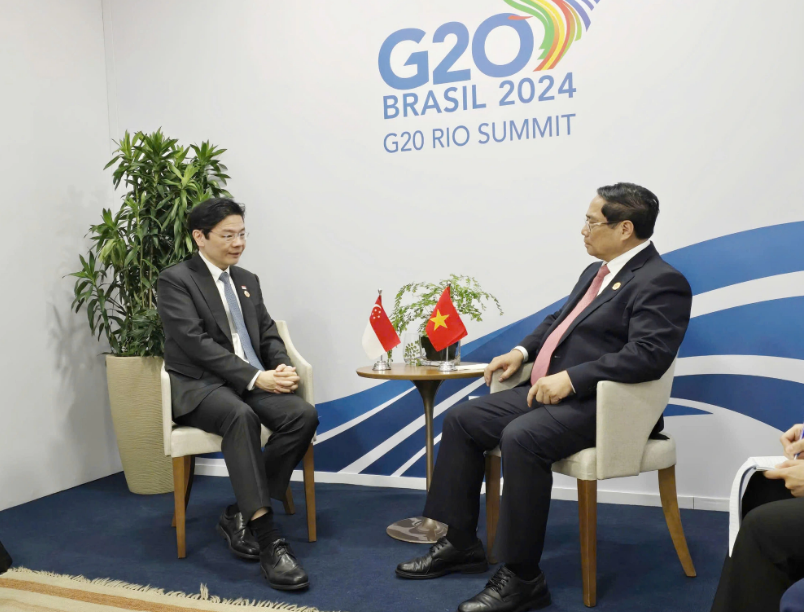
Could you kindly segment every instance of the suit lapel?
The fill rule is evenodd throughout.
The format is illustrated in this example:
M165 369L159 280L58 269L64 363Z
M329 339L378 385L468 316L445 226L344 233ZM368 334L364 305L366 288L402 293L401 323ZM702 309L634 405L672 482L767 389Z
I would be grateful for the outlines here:
M189 266L192 273L192 277L211 311L216 322L229 341L232 346L233 341L229 324L221 297L217 286L209 270L204 262L197 253L190 259Z
M256 354L260 356L259 343L259 328L256 308L251 297L246 297L243 283L241 283L241 274L238 268L232 266L230 269L231 277L235 285L239 300L245 324L250 337L252 346Z
M616 276L610 281L606 287L592 302L587 308L582 311L570 325L559 341L558 346L560 346L563 342L581 322L587 318L601 306L610 300L630 282L634 277L634 271L641 267L649 257L657 253L654 246L650 245L641 252L634 256ZM614 286L619 283L618 289L614 289Z

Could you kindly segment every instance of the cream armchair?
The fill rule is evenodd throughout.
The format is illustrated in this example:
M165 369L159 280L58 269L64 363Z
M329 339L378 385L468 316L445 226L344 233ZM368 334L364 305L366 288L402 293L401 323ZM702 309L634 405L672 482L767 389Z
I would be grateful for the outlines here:
M577 478L582 573L584 604L589 607L596 606L596 537L597 515L597 480L637 475L643 472L658 471L659 490L665 518L679 559L686 575L693 578L696 574L686 541L679 512L675 480L676 449L674 440L668 436L666 440L649 439L649 434L669 401L675 362L659 380L637 384L627 384L604 381L597 384L597 417L596 446L579 452L552 465L554 472ZM488 550L491 555L498 521L500 497L500 472L501 456L498 448L486 454L486 499ZM494 378L489 392L494 393L515 387L529 379L533 363L527 363L510 379L501 383Z
M172 526L176 527L178 558L186 558L185 522L185 514L192 487L195 464L195 456L209 453L220 452L222 437L192 427L180 426L173 423L172 414L170 377L162 365L161 377L163 429L165 455L173 457L174 496L175 509ZM300 378L299 387L296 393L314 406L312 366L300 355L293 344L285 321L275 321L278 332L284 342L290 359ZM313 445L311 444L303 459L303 475L307 516L308 538L310 542L316 541L316 528ZM287 514L295 514L295 509L290 488L287 489L283 504ZM261 429L261 442L264 446L272 433L263 425Z

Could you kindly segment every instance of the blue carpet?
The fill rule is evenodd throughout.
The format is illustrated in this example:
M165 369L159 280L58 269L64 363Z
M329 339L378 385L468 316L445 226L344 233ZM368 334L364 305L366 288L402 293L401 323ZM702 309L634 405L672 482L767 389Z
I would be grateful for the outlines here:
M139 584L196 593L204 582L212 594L228 598L245 597L314 606L326 611L375 612L454 611L460 602L482 589L489 575L454 575L431 581L415 582L396 579L393 570L398 562L424 553L426 547L394 541L385 534L385 527L396 520L421 513L424 492L395 489L320 484L316 486L318 513L318 543L307 543L303 496L299 483L292 484L298 513L288 517L277 507L278 522L312 579L311 589L302 593L279 593L267 587L257 565L233 557L214 528L222 508L233 500L229 479L197 476L187 514L187 559L177 560L175 535L170 526L173 495L143 496L129 494L121 473L0 512L0 538L19 566L61 573L118 579ZM726 549L728 516L724 513L683 510L682 518L698 578L686 579L677 559L660 508L600 504L598 526L598 609L625 612L709 611ZM554 601L548 611L587 611L582 603L577 510L575 502L553 501L543 564ZM480 535L486 541L483 523Z

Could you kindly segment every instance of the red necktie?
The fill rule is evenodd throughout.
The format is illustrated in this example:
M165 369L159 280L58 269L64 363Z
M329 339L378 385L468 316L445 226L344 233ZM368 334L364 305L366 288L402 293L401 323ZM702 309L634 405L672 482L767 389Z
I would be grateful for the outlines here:
M531 385L535 384L537 380L547 375L548 369L554 352L563 335L577 317L588 307L598 294L604 278L609 272L607 265L603 264L598 271L588 290L572 311L548 337L543 344L536 358L531 376Z

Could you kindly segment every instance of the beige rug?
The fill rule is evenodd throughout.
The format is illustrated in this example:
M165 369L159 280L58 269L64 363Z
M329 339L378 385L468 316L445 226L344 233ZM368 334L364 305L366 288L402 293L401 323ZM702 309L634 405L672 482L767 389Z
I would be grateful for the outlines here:
M201 585L199 594L188 595L180 592L166 592L160 589L130 584L108 579L89 580L81 576L74 577L43 572L37 572L23 568L14 568L0 576L0 612L113 612L126 611L169 612L205 611L214 612L245 612L252 609L261 612L319 612L314 608L265 601L257 602L244 599L228 600L210 595L205 585Z

